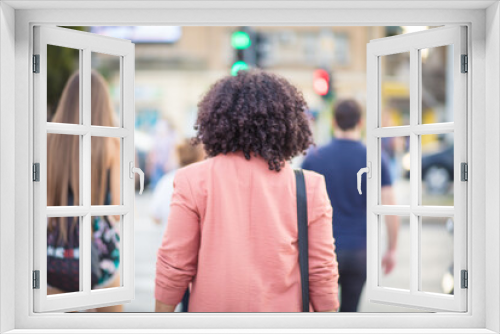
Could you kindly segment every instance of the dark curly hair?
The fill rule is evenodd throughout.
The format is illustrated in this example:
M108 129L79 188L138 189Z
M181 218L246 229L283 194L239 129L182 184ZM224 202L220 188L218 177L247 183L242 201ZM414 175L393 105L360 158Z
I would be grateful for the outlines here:
M308 118L306 114L307 105L301 92L284 78L258 69L254 69L247 71L240 70L236 76L227 76L216 82L198 104L197 134L193 141L195 143L203 143L206 153L209 157L240 151L249 161L252 153L255 157L259 155L267 161L270 169L279 172L286 161L299 154L303 153L313 142Z

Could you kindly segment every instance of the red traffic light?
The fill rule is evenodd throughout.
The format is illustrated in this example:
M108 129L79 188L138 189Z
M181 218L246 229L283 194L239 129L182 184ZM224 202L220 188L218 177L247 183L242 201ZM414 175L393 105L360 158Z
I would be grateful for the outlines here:
M315 92L319 95L324 96L328 94L330 89L330 76L328 72L326 70L322 69L318 69L314 71L313 76L313 88Z

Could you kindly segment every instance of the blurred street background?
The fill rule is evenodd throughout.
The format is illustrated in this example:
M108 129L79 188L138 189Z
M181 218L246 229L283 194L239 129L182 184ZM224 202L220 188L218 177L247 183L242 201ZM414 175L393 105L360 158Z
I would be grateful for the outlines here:
M428 29L433 27L297 27L244 27L148 26L128 27L97 26L93 27L67 27L74 29L131 40L136 45L135 100L135 129L136 163L146 174L145 192L140 196L136 194L135 244L136 300L124 306L126 312L154 312L154 283L156 255L165 227L164 223L155 223L151 217L150 205L153 192L161 177L179 167L174 152L177 143L194 135L198 101L215 81L224 76L234 74L239 69L258 67L282 75L301 90L309 106L315 140L318 145L326 144L333 136L332 107L338 99L353 98L365 109L366 105L366 46L370 40ZM422 266L422 290L431 292L449 293L449 270L453 265L453 223L451 219L429 217L422 220L421 256ZM453 134L421 136L422 170L421 203L425 205L453 205ZM422 64L422 123L453 122L453 110L450 102L452 49L448 47L421 50ZM381 126L409 125L409 53L381 57L382 105ZM409 137L396 137L381 140L382 149L388 158L395 191L397 204L409 204L411 190L409 182ZM78 69L78 51L52 46L48 50L49 68L55 68L48 74L48 122L57 106L58 99L68 77ZM409 289L409 218L402 217L398 242L397 265L393 272L379 281L381 286ZM92 68L102 74L108 83L118 116L120 105L120 61L118 57L92 53ZM370 303L363 292L359 312L415 312L416 310ZM292 162L298 167L302 158L298 158ZM385 230L381 228L383 241Z

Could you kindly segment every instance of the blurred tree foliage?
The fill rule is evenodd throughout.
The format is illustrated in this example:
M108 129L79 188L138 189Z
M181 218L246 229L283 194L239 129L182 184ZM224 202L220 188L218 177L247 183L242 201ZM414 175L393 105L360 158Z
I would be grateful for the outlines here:
M47 119L49 122L57 108L62 92L67 81L72 74L79 69L79 51L80 50L56 46L48 45L47 48ZM61 27L82 31L88 31L88 27Z

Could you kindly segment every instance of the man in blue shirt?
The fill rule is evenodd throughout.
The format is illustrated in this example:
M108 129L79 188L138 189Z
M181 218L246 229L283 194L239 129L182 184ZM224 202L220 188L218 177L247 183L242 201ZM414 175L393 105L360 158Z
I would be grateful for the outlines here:
M335 240L337 259L339 267L339 284L341 288L341 312L356 312L362 289L366 279L366 173L362 179L362 196L357 192L357 172L362 168L366 167L366 147L361 141L361 131L362 127L361 110L358 104L352 100L345 100L338 103L334 109L334 128L335 138L328 144L308 153L301 168L314 171L324 175L328 193L333 209L333 232ZM385 216L388 233L388 248L382 260L382 266L385 274L391 272L395 264L395 254L399 221L398 216ZM386 159L382 154L381 173L381 204L390 205L394 204L391 178Z

